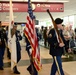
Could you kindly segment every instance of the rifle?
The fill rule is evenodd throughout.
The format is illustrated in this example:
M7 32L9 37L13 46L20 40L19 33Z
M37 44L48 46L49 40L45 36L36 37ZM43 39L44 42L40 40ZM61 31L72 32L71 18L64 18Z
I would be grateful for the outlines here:
M49 15L52 20L53 25L55 30L57 33L59 42L62 43L63 43L63 42L60 36L57 26L49 10L48 8L47 11Z

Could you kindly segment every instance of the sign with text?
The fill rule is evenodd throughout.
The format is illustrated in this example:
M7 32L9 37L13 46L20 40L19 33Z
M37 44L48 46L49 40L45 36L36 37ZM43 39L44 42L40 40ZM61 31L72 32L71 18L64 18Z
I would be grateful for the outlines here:
M48 8L50 12L63 12L64 10L64 4L62 3L32 3L33 11L36 12L46 12L46 11ZM13 4L12 2L13 11L16 12L27 12L28 6L28 5L29 4L25 3L14 2ZM0 12L9 12L9 3L7 2L1 2L0 5Z

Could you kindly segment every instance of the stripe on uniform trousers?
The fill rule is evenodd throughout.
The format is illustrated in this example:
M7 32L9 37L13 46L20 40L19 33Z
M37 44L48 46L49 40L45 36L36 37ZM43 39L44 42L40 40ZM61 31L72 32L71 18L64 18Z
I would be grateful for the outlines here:
M55 55L54 57L55 61L57 66L58 74L61 75L59 66Z

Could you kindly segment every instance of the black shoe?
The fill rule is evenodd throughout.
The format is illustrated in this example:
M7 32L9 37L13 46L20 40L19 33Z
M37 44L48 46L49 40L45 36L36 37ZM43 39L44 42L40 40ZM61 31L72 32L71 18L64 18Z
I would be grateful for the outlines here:
M0 67L0 70L4 70L3 67Z
M20 74L20 72L18 71L14 71L15 74Z
M27 67L27 72L28 70L31 75L32 73L32 71L28 68Z

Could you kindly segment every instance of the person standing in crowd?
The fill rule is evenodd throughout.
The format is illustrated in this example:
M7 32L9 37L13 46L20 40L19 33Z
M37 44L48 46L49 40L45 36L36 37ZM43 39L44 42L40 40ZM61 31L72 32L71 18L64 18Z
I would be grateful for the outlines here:
M42 42L44 38L43 38L44 26L41 26L41 31L40 29L41 36Z
M69 26L68 26L64 29L63 34L65 39L67 43L65 49L68 54L68 49L67 51L68 47L72 49L73 47L75 46L74 43L75 35L74 30L73 30L71 25ZM71 52L69 53L73 53L73 52L71 49Z
M46 26L43 33L44 41L44 46L47 47L47 28Z
M3 70L3 58L6 45L5 43L7 40L7 36L5 31L2 27L1 24L1 20L0 22L0 70Z
M75 33L73 29L72 30L72 25L70 25L68 29L69 32L72 40L73 39L75 38Z
M76 38L76 28L74 29L75 35L75 40Z
M48 36L48 42L50 46L50 56L51 54L53 58L53 62L51 70L51 74L49 75L56 75L56 71L58 71L59 75L64 75L64 70L63 72L62 64L61 57L64 52L64 47L66 43L66 42L62 33L63 28L62 24L63 20L59 18L56 18L55 21L56 24L60 35L62 40L64 41L61 43L59 41L58 36L54 28L49 31Z
M74 31L76 35L76 27L74 30Z
M65 50L64 49L65 53L64 54L68 53L68 50L66 49L70 48L69 45L69 41L71 38L71 36L68 30L68 27L64 26L66 25L61 25L63 26L63 35L66 41Z
M21 58L21 49L20 42L18 41L22 40L22 35L21 37L20 31L17 30L17 24L16 22L13 26L13 27L11 31L12 37L15 33L16 39L16 46L17 50L16 48L17 52L17 64L20 60ZM15 74L19 74L21 73L17 70L17 66L16 65L13 69Z
M47 33L47 37L49 32L52 28L52 25L48 27L50 28L48 29L46 35Z
M52 29L52 25L48 27L50 28L48 29L46 34L48 38L48 34L51 29ZM49 43L47 42L48 43L48 47L49 47Z

